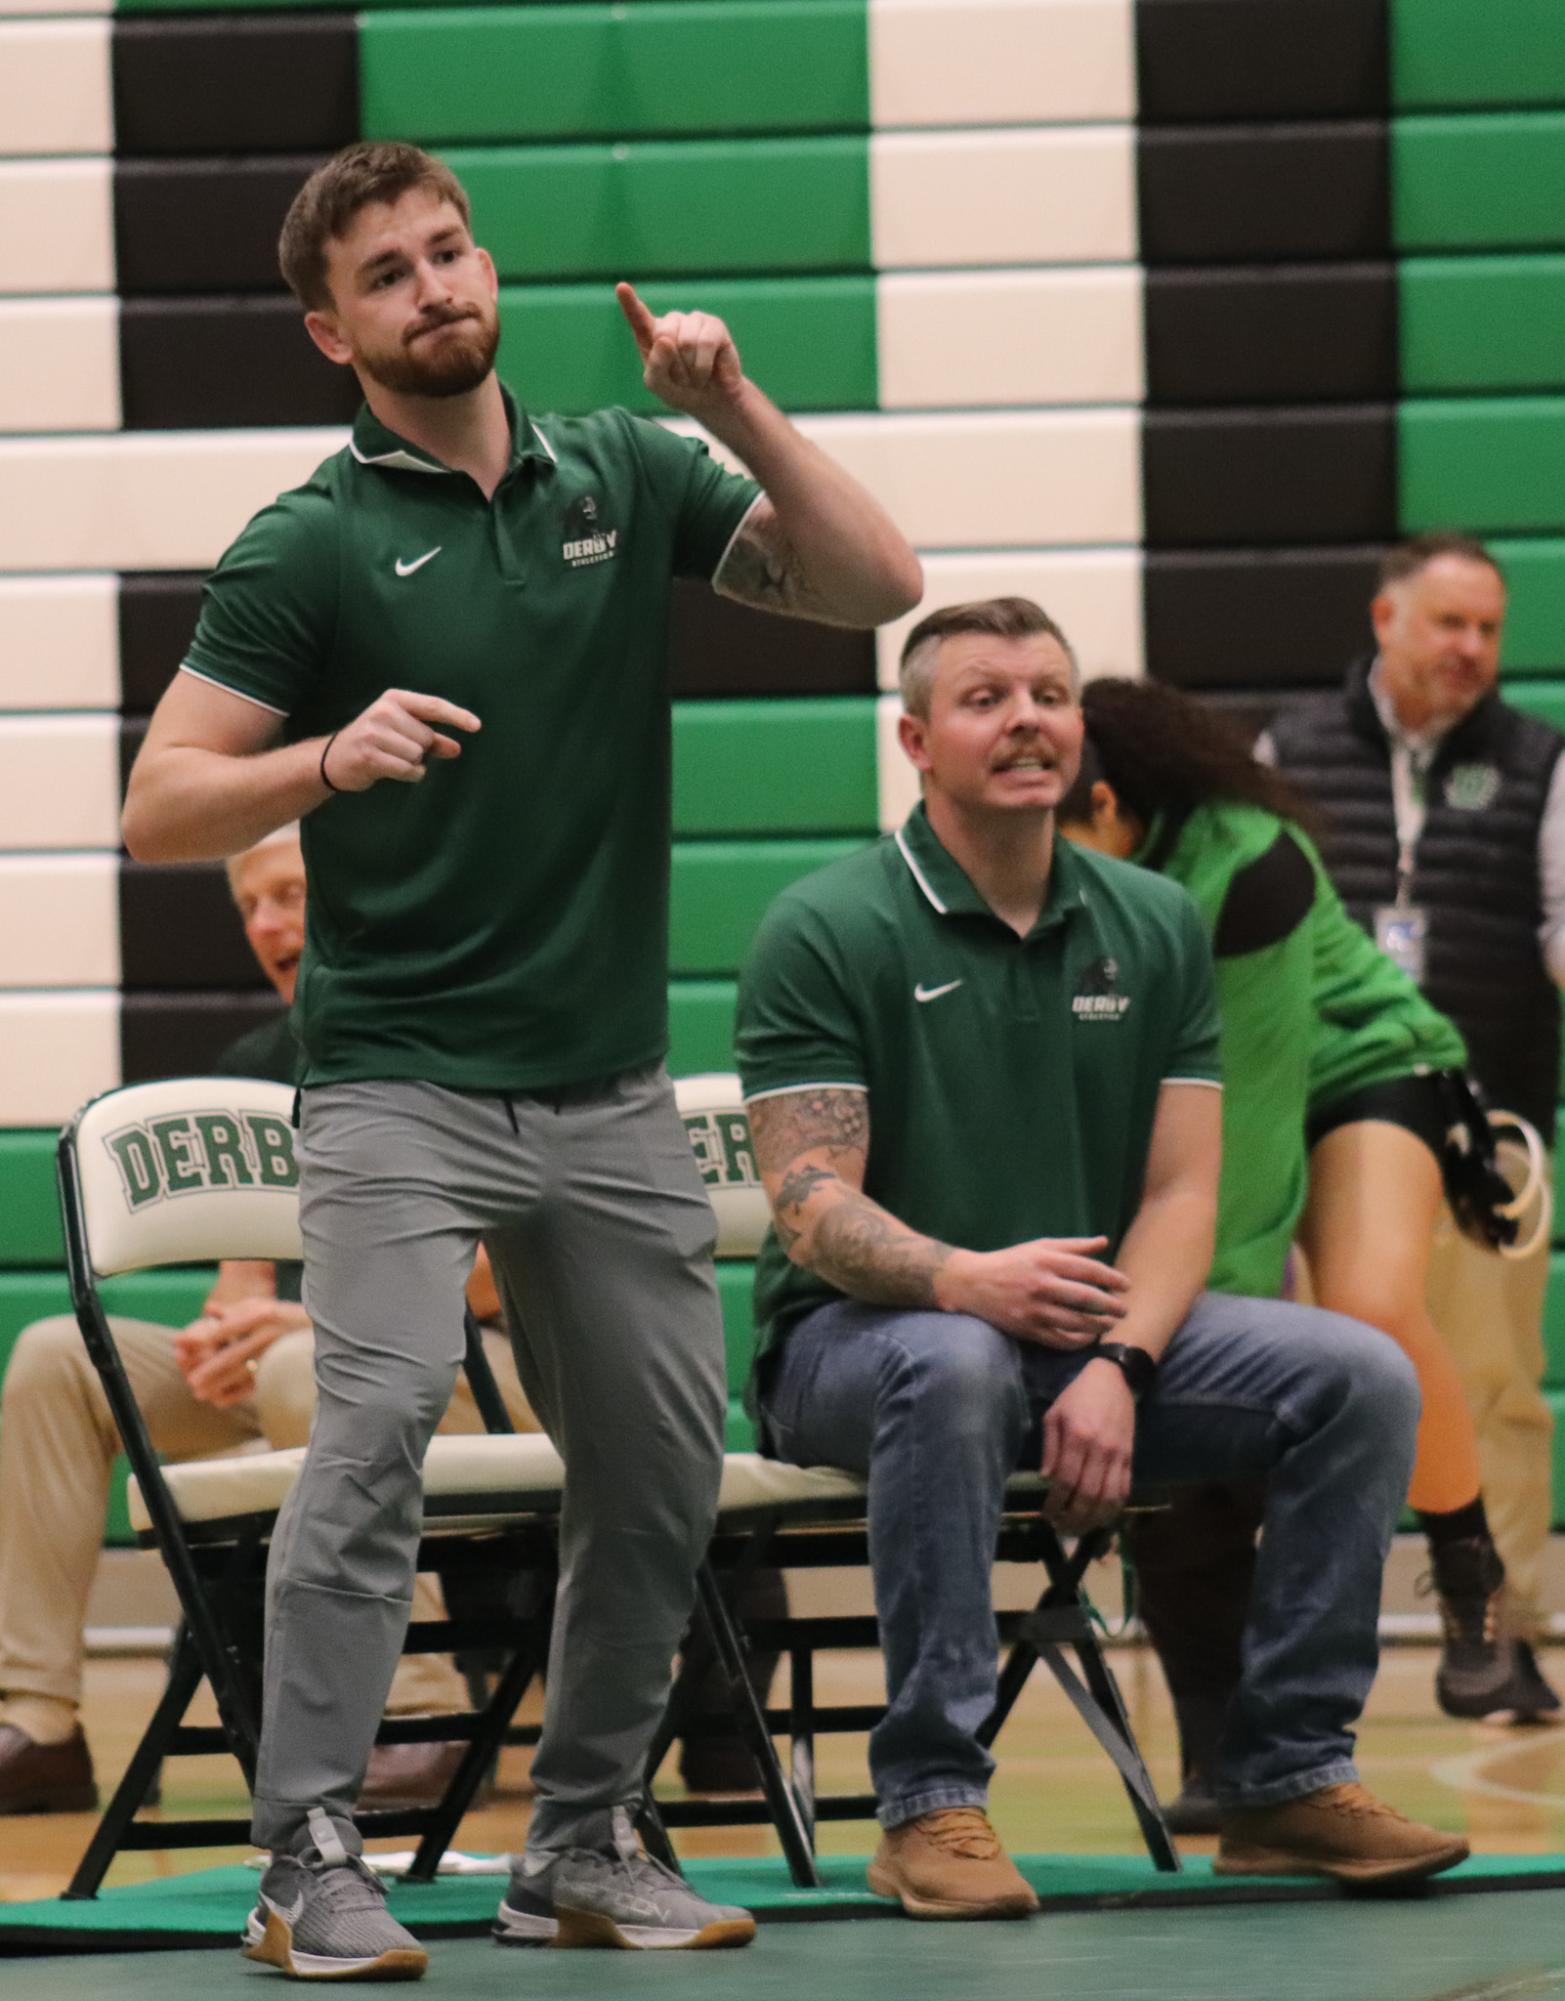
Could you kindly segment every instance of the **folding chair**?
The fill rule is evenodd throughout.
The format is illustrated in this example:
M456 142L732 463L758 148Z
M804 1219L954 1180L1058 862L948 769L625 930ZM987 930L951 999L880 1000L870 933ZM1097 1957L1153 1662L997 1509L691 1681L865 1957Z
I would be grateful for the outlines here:
M715 1651L728 1679L736 1724L756 1763L764 1800L660 1801L657 1812L668 1827L771 1823L798 1884L815 1883L814 1834L818 1821L873 1817L876 1803L871 1793L821 1794L816 1786L814 1746L819 1734L869 1731L880 1720L884 1705L826 1705L815 1698L815 1658L823 1648L879 1647L877 1621L867 1614L741 1621L732 1609L745 1581L758 1568L869 1567L864 1486L853 1476L827 1468L796 1468L752 1454L727 1455L717 1533L699 1579L702 1620L689 1646L647 1769L655 1772L674 1737L690 1723L691 1698ZM1037 1662L1047 1667L1120 1774L1151 1859L1161 1871L1181 1866L1117 1685L1102 1648L1083 1580L1089 1564L1109 1546L1112 1530L1080 1538L1068 1552L1039 1509L1045 1484L1035 1475L1013 1477L998 1540L996 1559L1039 1564L1046 1582L1030 1612L1001 1614L1000 1632L1009 1649L1001 1670L996 1705L980 1734L987 1745L996 1739ZM679 1080L675 1091L719 1225L718 1258L754 1258L770 1220L737 1077L720 1073ZM747 1648L783 1651L790 1663L789 1706L760 1710L743 1670ZM771 1740L774 1732L788 1740L788 1773L784 1777Z
M159 1465L118 1353L98 1285L111 1275L158 1266L229 1259L298 1260L301 1255L290 1089L268 1082L219 1078L139 1085L109 1093L89 1103L61 1135L57 1156L72 1304L132 1467L131 1516L141 1544L159 1549L178 1594L181 1617L163 1695L65 1896L91 1897L118 1850L249 1842L244 1819L139 1819L149 1785L164 1758L228 1748L253 1788L260 1705L265 1552L276 1515L303 1461L302 1448ZM561 1467L545 1439L441 1440L503 1449L507 1461L437 1453L425 1478L425 1533L419 1567L455 1571L551 1567ZM366 1835L421 1835L439 1856L470 1801L541 1658L542 1621L501 1616L413 1626L409 1651L499 1646L506 1664L482 1711L382 1723L380 1742L467 1739L468 1747L443 1800L436 1807L361 1815ZM215 1730L184 1721L202 1678L211 1685L221 1722ZM493 1389L471 1321L468 1359Z

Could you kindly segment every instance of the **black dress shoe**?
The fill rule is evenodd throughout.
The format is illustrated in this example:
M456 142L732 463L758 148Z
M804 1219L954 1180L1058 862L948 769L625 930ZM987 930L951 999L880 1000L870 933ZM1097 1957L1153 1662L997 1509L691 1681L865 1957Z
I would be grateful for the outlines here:
M0 1726L0 1815L38 1814L92 1811L99 1803L89 1747L79 1726L72 1737L56 1745L39 1745L13 1724Z
M1206 1779L1198 1773L1186 1773L1178 1796L1163 1806L1164 1821L1173 1835L1196 1836L1218 1835L1221 1830L1221 1815L1217 1800Z
M1561 1708L1561 1698L1543 1674L1531 1644L1518 1639L1512 1643L1513 1665L1513 1722L1525 1724L1555 1719Z

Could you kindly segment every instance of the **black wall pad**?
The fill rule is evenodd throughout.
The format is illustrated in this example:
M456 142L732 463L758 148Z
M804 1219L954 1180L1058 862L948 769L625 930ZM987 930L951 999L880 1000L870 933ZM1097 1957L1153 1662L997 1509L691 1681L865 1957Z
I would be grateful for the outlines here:
M154 707L183 658L195 628L200 606L201 578L197 573L126 573L119 579L118 626L122 711L128 715L145 715Z
M198 1075L210 1069L236 1039L276 1017L281 1007L269 989L265 995L216 993L199 996L183 994L127 993L121 997L120 1027L122 1079L125 1084L174 1076Z
M300 308L289 293L271 297L242 295L194 300L130 299L121 307L120 352L123 423L126 429L350 424L362 397L352 370L333 366L315 348L303 326Z
M1148 552L1143 582L1147 672L1155 679L1191 689L1252 688L1258 685L1335 683L1368 640L1368 604L1376 589L1379 547L1343 549L1227 550L1215 553Z
M1388 34L1384 0L1137 0L1136 19L1140 118L1145 123L1249 118L1348 117L1385 112L1389 102Z
M1318 695L1318 690L1306 688L1279 688L1270 689L1230 689L1203 694L1202 699L1227 716L1253 739L1270 727L1274 719L1288 710Z
M1346 402L1396 398L1399 386L1396 277L1390 263L1156 270L1146 277L1145 311L1148 400L1154 404L1204 404Z
M285 17L225 13L206 16L115 20L112 44L115 147L119 156L282 151L332 151L360 137L357 17L353 14L296 14Z
M118 883L123 990L272 990L247 945L228 887L225 868L219 863L144 865L122 858Z
M1360 543L1391 540L1397 529L1396 436L1393 410L1382 405L1332 409L1185 413L1148 410L1142 427L1145 540L1148 548Z
M1292 260L1382 258L1390 253L1388 137L1382 122L1140 131L1138 173L1142 257L1145 264L1283 262Z
M706 584L684 581L676 585L671 624L672 685L675 696L869 694L875 690L875 648L872 634L766 614L715 595Z
M122 298L148 293L276 292L280 282L276 251L280 226L299 187L325 155L319 154L264 159L117 161L114 188L118 288Z

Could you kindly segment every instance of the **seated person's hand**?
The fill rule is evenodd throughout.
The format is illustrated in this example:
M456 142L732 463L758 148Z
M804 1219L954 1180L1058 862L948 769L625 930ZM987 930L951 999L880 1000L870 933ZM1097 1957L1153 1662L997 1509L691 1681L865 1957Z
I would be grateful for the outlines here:
M1135 1426L1135 1403L1121 1370L1109 1361L1088 1364L1074 1382L1053 1404L1044 1418L1044 1449L1040 1472L1052 1483L1042 1512L1058 1528L1076 1535L1107 1524L1121 1511L1129 1495Z
M1093 1255L1107 1248L1107 1238L1038 1239L989 1253L954 1251L936 1282L937 1301L944 1310L966 1312L1017 1338L1060 1349L1078 1349L1100 1340L1125 1313L1129 1281L1122 1272Z
M251 1394L257 1360L281 1335L309 1328L311 1323L303 1306L267 1296L209 1306L208 1312L174 1336L175 1357L195 1397L219 1408L226 1408Z

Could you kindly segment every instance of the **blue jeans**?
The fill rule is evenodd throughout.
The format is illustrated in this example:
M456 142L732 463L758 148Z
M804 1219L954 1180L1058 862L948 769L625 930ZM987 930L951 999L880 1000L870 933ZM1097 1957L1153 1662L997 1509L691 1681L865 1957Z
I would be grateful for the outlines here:
M1138 1486L1265 1478L1268 1496L1239 1688L1227 1722L1217 1783L1227 1804L1267 1805L1355 1778L1352 1731L1375 1675L1382 1568L1410 1478L1420 1397L1412 1367L1388 1337L1345 1317L1293 1304L1202 1294L1181 1326L1137 1415L1133 1478ZM790 1334L766 1373L761 1402L770 1448L792 1464L839 1466L867 1478L870 1557L887 1674L888 1712L870 1738L870 1765L884 1827L942 1808L983 1804L994 1763L975 1736L995 1701L998 1643L989 1579L1007 1477L1023 1459L1036 1464L1039 1418L1091 1357L1013 1340L975 1317L833 1302L812 1312Z

